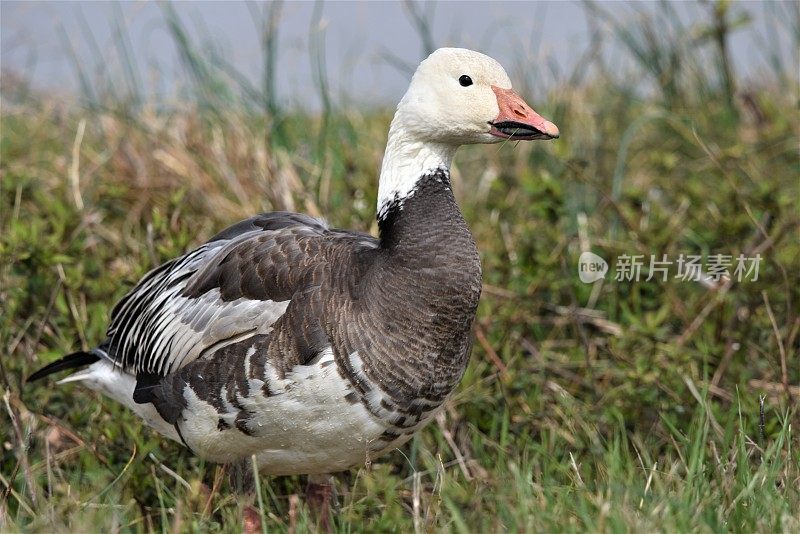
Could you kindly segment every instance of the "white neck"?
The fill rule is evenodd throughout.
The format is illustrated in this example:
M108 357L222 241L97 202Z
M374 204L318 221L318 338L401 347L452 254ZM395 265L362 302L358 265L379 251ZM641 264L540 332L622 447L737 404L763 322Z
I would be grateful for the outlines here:
M405 131L399 121L394 120L390 128L387 145L382 165L379 183L377 206L378 219L384 216L392 201L397 200L401 207L405 199L413 195L418 180L423 176L437 169L449 170L458 145L445 144L419 140Z

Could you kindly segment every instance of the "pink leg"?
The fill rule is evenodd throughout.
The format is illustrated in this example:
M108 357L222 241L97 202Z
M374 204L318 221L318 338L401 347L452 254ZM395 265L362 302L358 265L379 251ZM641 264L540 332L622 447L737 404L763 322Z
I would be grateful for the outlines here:
M246 534L263 534L263 528L260 513L258 509L251 505L247 505L243 511L243 532Z
M234 492L247 502L252 503L255 497L255 477L258 474L253 473L252 464L250 459L246 459L229 466L229 482ZM261 515L258 509L251 504L247 504L242 511L242 529L245 534L260 534L263 532Z
M331 515L331 505L332 501L336 506L336 494L334 476L325 474L327 475L309 475L306 490L306 500L310 509L317 517L318 528L322 532L332 532Z

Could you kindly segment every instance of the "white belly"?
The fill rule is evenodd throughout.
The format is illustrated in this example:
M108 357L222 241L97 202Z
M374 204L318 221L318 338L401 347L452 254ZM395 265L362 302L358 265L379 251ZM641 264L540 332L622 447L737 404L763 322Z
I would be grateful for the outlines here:
M328 349L315 364L298 366L281 380L273 370L269 371L270 396L262 394L263 381L250 379L252 396L239 402L250 414L247 425L251 436L236 428L236 414L240 411L232 407L229 415L221 416L215 408L199 399L190 388L186 388L187 407L184 412L184 420L179 425L184 441L195 453L212 461L230 462L256 455L261 473L276 475L330 473L362 464L404 443L411 436L402 436L389 445L379 439L387 427L358 400L351 401L345 397L353 391L337 371L332 352ZM219 431L220 418L230 427Z
M270 396L262 393L263 380L250 379L251 396L239 399L239 403L249 414L247 421L248 436L236 427L236 417L240 410L232 406L222 415L213 405L199 399L190 387L184 388L186 407L178 424L181 433L162 419L152 404L136 404L132 397L136 378L102 360L63 381L79 381L110 396L133 410L149 425L165 436L188 445L195 454L211 461L222 463L236 462L255 455L260 471L265 474L278 475L331 473L364 464L402 445L411 437L411 432L402 434L391 442L380 439L384 432L391 427L367 410L362 402L354 397L348 382L339 375L331 350L326 350L314 364L297 366L281 380L273 368L267 368ZM414 427L415 432L433 417L435 410L430 412ZM373 390L372 404L378 405L381 397ZM221 430L220 420L226 423Z

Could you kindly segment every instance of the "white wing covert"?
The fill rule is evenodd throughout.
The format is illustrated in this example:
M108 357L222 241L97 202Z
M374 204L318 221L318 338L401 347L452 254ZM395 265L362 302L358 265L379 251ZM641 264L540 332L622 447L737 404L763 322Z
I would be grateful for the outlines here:
M195 360L209 356L222 347L269 331L271 326L285 311L291 298L290 292L276 292L280 298L269 298L252 288L242 287L254 277L254 269L269 277L270 270L259 264L266 260L290 262L292 249L285 244L296 236L318 237L328 230L324 223L310 217L278 212L257 216L230 227L202 246L147 273L138 285L114 307L105 342L98 348L117 364L130 372L164 376ZM264 251L272 246L280 248L262 258L240 253L251 249ZM197 285L210 280L215 282L198 290Z

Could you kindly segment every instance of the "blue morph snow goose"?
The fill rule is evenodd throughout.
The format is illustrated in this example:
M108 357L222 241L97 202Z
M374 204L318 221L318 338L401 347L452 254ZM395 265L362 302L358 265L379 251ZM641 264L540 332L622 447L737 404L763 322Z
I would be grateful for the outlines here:
M114 308L106 339L94 350L67 355L30 376L31 381L68 368L76 372L60 382L79 382L124 404L162 434L185 445L195 454L215 462L232 463L255 455L260 472L274 475L331 473L364 463L401 445L430 420L462 378L471 350L471 327L481 291L481 267L477 247L454 199L448 172L456 150L462 144L557 138L558 128L537 114L513 91L507 74L496 60L468 49L442 48L420 63L391 123L380 176L377 212L380 237L329 228L324 222L302 214L280 212L261 214L229 227L198 248L149 272Z

